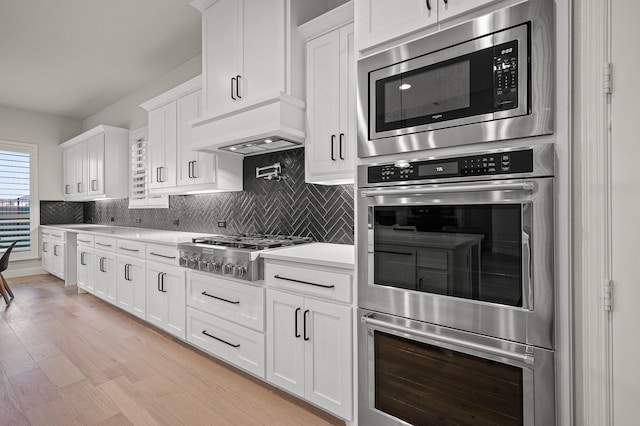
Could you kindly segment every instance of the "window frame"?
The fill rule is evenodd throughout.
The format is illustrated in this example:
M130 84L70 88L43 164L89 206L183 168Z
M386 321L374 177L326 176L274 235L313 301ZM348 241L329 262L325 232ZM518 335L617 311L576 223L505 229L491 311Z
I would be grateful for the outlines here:
M38 145L30 143L9 141L0 139L0 151L10 151L24 153L28 153L30 156L29 166L30 192L30 229L29 233L30 243L30 250L21 252L12 252L10 258L10 262L16 261L31 260L38 259L40 246L39 237L40 215L40 202L38 188L38 181L39 177L38 168Z

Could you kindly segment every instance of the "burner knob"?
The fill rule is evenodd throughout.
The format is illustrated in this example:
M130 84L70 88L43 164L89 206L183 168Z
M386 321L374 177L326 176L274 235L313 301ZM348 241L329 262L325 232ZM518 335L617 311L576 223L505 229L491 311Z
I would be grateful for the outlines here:
M241 265L243 266L238 266L236 269L236 276L241 277L242 277L246 276L247 272L247 266L245 265Z
M188 262L189 256L186 254L185 254L181 256L179 260L179 264L180 266L184 266L186 267Z
M231 263L228 263L224 265L224 269L223 273L226 275L234 275L235 269L236 269L236 265Z
M208 270L209 268L210 263L208 259L203 259L198 262L198 269L201 270Z
M213 259L209 265L209 271L214 272L220 272L221 267L221 263L219 259Z
M189 257L187 261L187 266L193 268L197 268L198 262L199 259L197 255L193 255Z

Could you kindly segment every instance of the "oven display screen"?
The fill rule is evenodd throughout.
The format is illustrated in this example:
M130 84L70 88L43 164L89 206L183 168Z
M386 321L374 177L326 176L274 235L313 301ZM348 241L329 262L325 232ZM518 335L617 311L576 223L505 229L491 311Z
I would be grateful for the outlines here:
M449 162L447 163L429 164L425 164L419 165L418 169L418 173L419 177L424 177L442 175L457 174L459 170L458 167L458 162Z

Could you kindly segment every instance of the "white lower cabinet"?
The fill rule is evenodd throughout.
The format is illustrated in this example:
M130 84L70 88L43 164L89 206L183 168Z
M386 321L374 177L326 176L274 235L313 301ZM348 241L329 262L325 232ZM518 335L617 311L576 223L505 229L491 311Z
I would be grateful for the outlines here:
M95 257L93 248L78 245L77 254L77 284L78 288L94 295L95 269Z
M126 311L142 319L146 319L146 261L142 259L136 259L129 256L123 256L117 255L117 306Z
M104 300L116 306L117 297L116 296L117 289L116 258L115 253L98 250L95 250L94 259L95 282L94 283L94 294Z
M147 308L147 313L146 317L147 321L171 334L184 340L186 336L185 326L186 314L185 270L182 268L154 262L147 261L146 270Z
M277 290L267 289L267 379L272 383L304 398L320 407L349 420L352 415L352 315L351 307L345 306L287 293Z
M265 338L263 333L254 331L218 317L204 313L188 306L187 311L187 341L212 354L257 376L264 377L265 373L264 357L265 349Z

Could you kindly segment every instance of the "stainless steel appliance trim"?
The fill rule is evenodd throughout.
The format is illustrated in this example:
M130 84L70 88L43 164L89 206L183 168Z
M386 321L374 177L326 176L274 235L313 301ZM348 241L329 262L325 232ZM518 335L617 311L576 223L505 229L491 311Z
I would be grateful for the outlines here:
M526 181L525 182L483 183L476 184L472 183L461 185L426 186L421 187L411 186L389 189L374 189L361 191L361 197L368 197L389 196L398 195L422 195L446 193L481 192L490 191L526 191L530 192L534 190L534 183Z
M462 157L478 155L492 155L507 154L514 151L528 150L532 150L533 156L533 171L529 173L484 175L482 176L473 176L446 178L438 178L419 180L410 180L399 182L384 182L371 184L367 180L367 169L372 166L395 164L392 162L379 162L362 165L357 166L357 182L359 188L385 187L406 185L423 184L431 184L447 182L469 182L516 179L553 176L555 173L555 152L553 144L545 143L545 144L517 146L508 148L483 150L480 152L470 152L456 157ZM442 157L436 156L426 157L421 156L414 158L410 157L403 160L405 162L434 161L447 159L449 157Z
M417 40L359 60L357 65L358 79L358 126L357 137L359 158L445 147L550 134L554 131L555 77L555 0L529 0L445 29ZM527 115L505 118L497 113L494 120L470 123L458 123L448 127L408 134L402 134L376 139L370 139L370 99L376 100L370 92L369 74L383 68L481 37L520 25L531 21L529 44L531 60L528 71L530 82L527 86L531 89L528 101L529 110Z
M358 391L360 423L373 426L380 425L407 425L407 423L375 408L375 367L374 334L376 330L408 339L522 368L523 378L523 406L524 426L547 426L556 424L555 411L555 384L554 355L553 351L431 324L366 310L358 309L360 323L358 337L358 373L360 386ZM489 348L489 351L479 350L476 346L483 349ZM503 352L509 354L504 357Z
M418 337L422 339L426 342L436 342L439 344L448 344L471 351L475 353L481 353L485 355L489 355L495 360L504 358L522 364L527 364L532 365L534 362L534 358L526 352L522 353L515 352L497 347L483 345L457 337L440 333L440 334L416 328L410 328L394 323L374 318L373 314L362 317L362 321L372 328L388 330L392 330L414 338Z
M358 253L358 273L360 277L358 287L359 306L364 308L486 335L547 348L554 348L554 293L553 178L536 178L526 180L535 183L532 192L514 191L481 191L410 195L384 195L358 198L358 222L362 224L357 231L357 238L361 249ZM523 204L522 228L523 236L522 255L523 259L522 272L523 307L515 307L385 286L373 283L374 255L373 209L377 206L425 205L434 204L468 205L491 204L515 204ZM497 181L498 185L523 182L514 181Z

